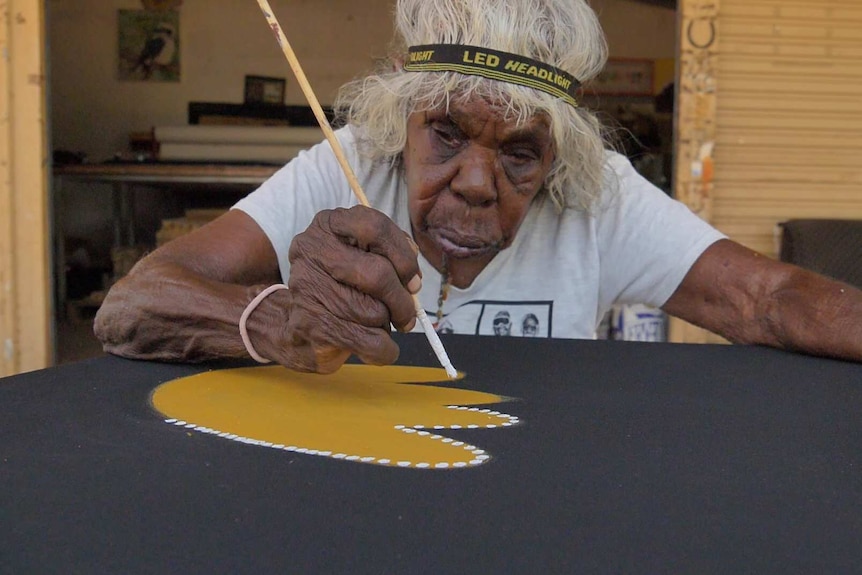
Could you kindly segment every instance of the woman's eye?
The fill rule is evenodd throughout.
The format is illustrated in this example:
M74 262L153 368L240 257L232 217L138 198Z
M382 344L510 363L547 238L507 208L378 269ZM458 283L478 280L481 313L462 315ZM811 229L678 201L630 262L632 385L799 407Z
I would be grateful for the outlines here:
M515 161L519 163L526 163L534 161L538 158L538 154L534 151L530 149L520 148L509 150L505 153L509 156Z
M448 146L454 147L458 144L460 140L455 130L450 126L432 125L432 130L436 138L443 143Z

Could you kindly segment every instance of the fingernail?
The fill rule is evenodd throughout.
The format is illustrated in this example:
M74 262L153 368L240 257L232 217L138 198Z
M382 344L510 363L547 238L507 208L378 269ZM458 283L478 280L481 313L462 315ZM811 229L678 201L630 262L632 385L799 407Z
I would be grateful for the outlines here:
M404 331L405 333L410 332L415 328L417 322L416 318L414 318L405 326Z
M421 290L422 284L421 278L417 273L410 281L407 286L407 289L413 294L417 294Z

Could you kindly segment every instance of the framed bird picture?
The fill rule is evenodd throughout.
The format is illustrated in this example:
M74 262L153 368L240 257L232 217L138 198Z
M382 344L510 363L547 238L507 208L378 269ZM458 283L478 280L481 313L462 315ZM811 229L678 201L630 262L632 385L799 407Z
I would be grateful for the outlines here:
M180 63L179 12L172 10L159 11L143 10L118 10L118 79L124 81L147 81L178 82L180 78Z

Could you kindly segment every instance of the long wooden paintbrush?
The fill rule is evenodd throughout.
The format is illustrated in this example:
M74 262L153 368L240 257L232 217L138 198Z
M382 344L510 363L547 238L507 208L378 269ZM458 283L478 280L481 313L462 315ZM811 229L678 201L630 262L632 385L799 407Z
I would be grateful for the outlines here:
M327 140L330 144L340 166L346 177L353 192L361 205L371 207L367 197L362 189L326 116L306 77L298 60L267 0L258 0L259 5L285 56ZM439 337L429 319L417 296L413 295L414 304L418 320L437 357L450 379L456 379L457 371L452 364Z

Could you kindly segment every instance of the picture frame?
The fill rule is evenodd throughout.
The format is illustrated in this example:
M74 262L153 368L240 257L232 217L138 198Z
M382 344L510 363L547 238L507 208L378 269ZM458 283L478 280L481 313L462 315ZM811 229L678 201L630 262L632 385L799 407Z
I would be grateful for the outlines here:
M285 78L279 78L250 75L245 75L244 103L254 105L283 105L285 100L286 82Z
M179 12L172 10L159 11L122 9L117 11L118 17L118 61L117 78L121 81L166 82L180 82L180 25Z
M595 94L611 96L653 96L654 90L655 61L648 59L621 58L610 58L602 72L585 88Z

